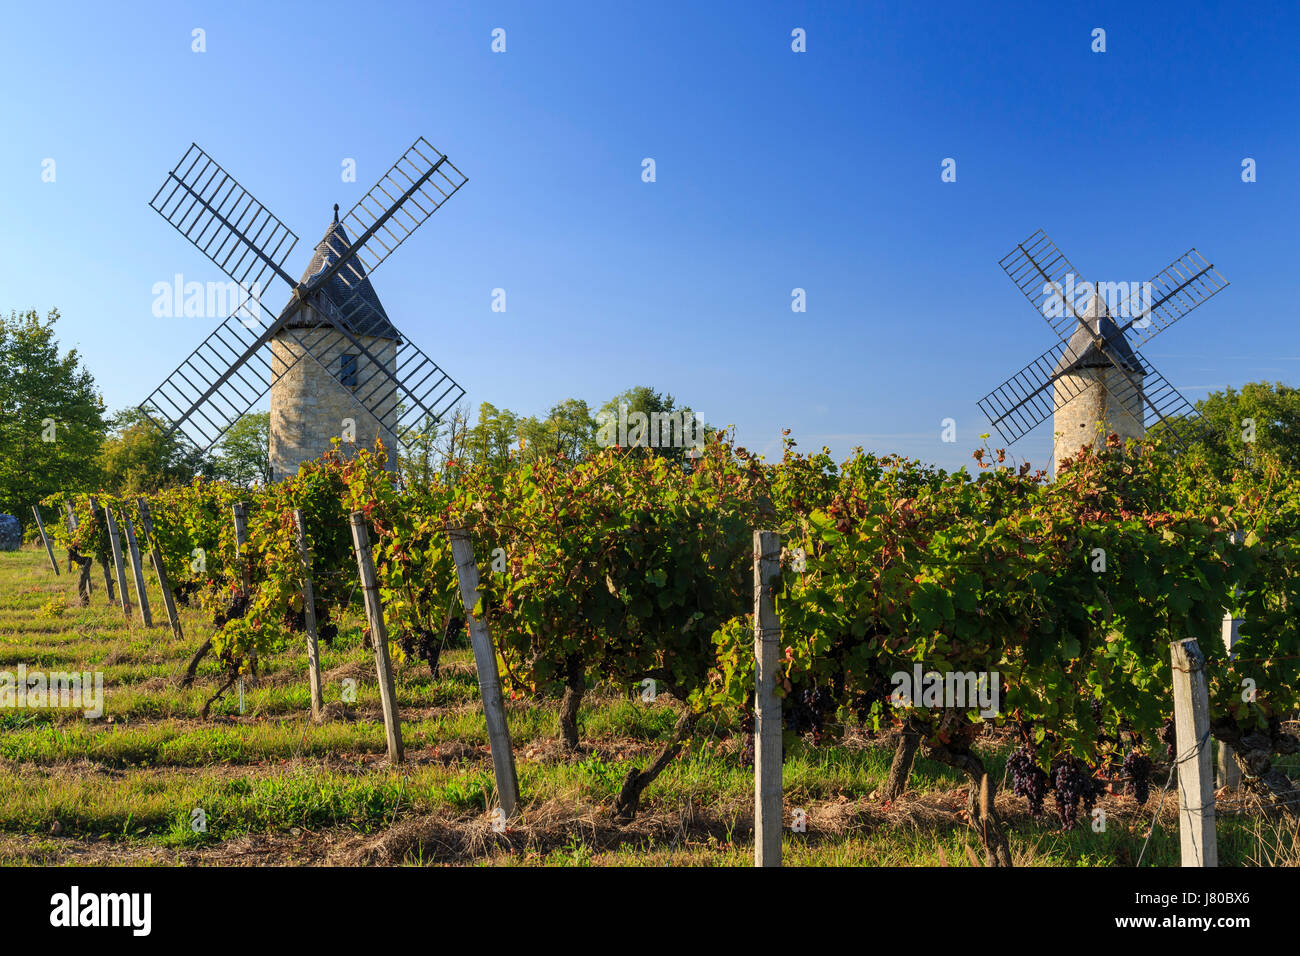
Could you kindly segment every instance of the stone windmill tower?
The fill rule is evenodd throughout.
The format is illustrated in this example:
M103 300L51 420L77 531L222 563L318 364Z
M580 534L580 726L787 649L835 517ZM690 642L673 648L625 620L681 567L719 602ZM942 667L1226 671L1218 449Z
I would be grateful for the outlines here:
M394 378L397 372L397 350L402 341L360 264L355 274L349 273L350 287L337 271L318 290L325 301L301 306L272 340L269 447L272 481L296 474L299 464L316 458L330 449L334 438L343 438L344 448L372 447L377 437L391 453L396 446L397 395L391 388L376 401L363 406L355 400L358 388L378 372L366 363L378 363ZM352 244L334 206L335 216L300 280L304 285L326 272ZM335 329L330 318L321 312L330 308L340 310L353 299L348 318L350 337ZM301 342L308 335L312 345L306 356Z
M1101 295L1094 291L1078 326L1053 370L1053 399L1054 463L1078 453L1084 447L1102 442L1113 432L1122 438L1142 438L1146 433L1143 383L1146 371L1112 318Z
M999 262L1060 341L979 401L979 407L1009 445L1049 418L1053 418L1055 464L1111 433L1139 439L1146 434L1148 421L1158 420L1177 442L1199 416L1181 394L1135 350L1229 284L1193 247L1146 283L1111 283L1098 287L1087 284L1054 244L1040 229ZM1101 288L1117 294L1119 316L1112 316ZM1081 312L1076 308L1087 292L1088 299ZM1126 297L1122 294L1136 286L1135 293Z
M244 415L270 392L269 452L273 481L295 474L300 464L328 450L335 436L368 446L380 438L390 450L427 434L466 392L393 325L370 282L375 269L467 181L463 173L421 136L341 220L338 206L300 281L283 268L298 239L294 234L198 146L192 143L149 204L225 273L240 291L238 307L160 384L139 408L168 436L180 431L198 451L207 452ZM266 284L279 279L290 291L287 305L274 317L261 308Z

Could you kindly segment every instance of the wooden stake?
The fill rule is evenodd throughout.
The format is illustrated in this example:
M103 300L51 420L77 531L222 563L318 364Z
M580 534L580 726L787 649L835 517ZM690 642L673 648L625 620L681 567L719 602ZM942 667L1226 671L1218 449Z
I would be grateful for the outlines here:
M76 531L77 523L70 501L65 500L63 504L65 512L65 525L70 535ZM68 549L68 570L71 571L73 566L72 549ZM87 593L89 593L89 574L83 576L87 586Z
M1178 785L1179 789L1181 865L1185 867L1217 867L1214 782L1210 741L1209 700L1204 658L1194 638L1171 643Z
M1236 762L1233 749L1228 745L1220 741L1218 745L1217 770L1217 787L1235 789L1240 786L1241 772ZM1231 659L1233 647L1238 639L1240 625L1243 619L1234 617L1226 612L1222 622L1222 639Z
M780 536L774 532L754 531L754 581L755 733L755 815L754 858L756 867L781 867L783 823L782 765L782 724L781 701L775 694L781 632L774 604L775 587L780 577Z
M237 555L241 560L243 591L251 602L251 570L246 549L248 537L247 532L247 516L246 507L243 502L235 502L232 508L237 550ZM258 663L256 647L250 649L249 656L250 671L249 682L253 687L258 685L257 667Z
M131 617L130 611L131 607L127 590L121 542L116 522L110 506L105 506L104 511L106 518L121 606L125 617L129 622Z
M137 497L136 502L141 524L141 531L144 543L149 549L152 564L158 578L169 623L175 639L184 639L173 594L164 562L154 535L149 505L145 497Z
M51 544L46 532L37 506L33 505L32 510L43 542L52 568L57 576L61 573L54 555Z
M153 626L151 611L143 571L141 554L134 531L134 527L129 511L124 510L123 517L125 534L139 608L143 623L147 629Z
M101 567L103 571L105 582L107 598L107 602L111 605L115 602L113 582L109 569L107 561L101 561ZM94 514L98 514L100 508L96 497L90 495L88 502Z
M500 805L507 820L515 817L518 811L519 796L517 776L511 739L505 713L495 649L486 623L472 613L478 601L479 577L471 543L463 527L448 528L451 546L476 663L481 696L484 708Z
M351 529L364 596L372 644L375 654L390 762L400 764L404 758L395 693L394 679L389 656L387 634L364 516L359 512L352 512L350 517Z
M237 501L232 507L237 550L237 556L241 558L243 585L245 592L251 591L251 573L245 551L247 542L247 516L245 504Z
M313 721L318 721L322 718L323 695L319 657L317 621L314 608L314 595L311 558L305 535L303 512L299 509L294 509L294 517L297 533L297 544L303 570L302 596L304 603L305 628L307 636L307 648Z

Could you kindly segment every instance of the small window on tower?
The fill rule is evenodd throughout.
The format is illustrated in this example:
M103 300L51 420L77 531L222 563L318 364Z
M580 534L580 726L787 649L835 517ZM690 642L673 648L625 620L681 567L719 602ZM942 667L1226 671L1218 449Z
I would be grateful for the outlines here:
M358 355L344 354L341 357L341 363L340 376L341 384L345 387L353 389L357 388L357 379Z

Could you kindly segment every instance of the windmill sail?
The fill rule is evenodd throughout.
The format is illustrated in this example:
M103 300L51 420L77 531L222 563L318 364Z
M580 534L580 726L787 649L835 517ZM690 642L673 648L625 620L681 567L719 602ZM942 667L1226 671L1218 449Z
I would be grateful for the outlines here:
M297 237L197 145L192 144L149 203L154 209L243 289L259 295L269 278L277 275L291 287L295 285L282 266L297 242Z
M1134 317L1124 325L1130 341L1135 347L1144 344L1229 285L1227 280L1193 248L1159 273L1148 283L1147 288L1135 291L1127 304L1124 314Z
M337 215L302 279L295 283L283 267L298 238L198 146L192 144L149 204L250 295L140 405L145 415L169 434L179 432L201 450L209 450L232 425L303 360L325 371L358 408L391 425L399 437L410 425L440 418L465 394L462 388L390 323L366 277L468 180L452 163L420 137L340 222ZM259 306L266 280L280 278L294 291L284 309L272 320ZM348 342L352 365L335 368L325 358L341 337Z
M384 175L375 186L342 217L341 222L347 233L357 238L350 243L345 240L329 240L336 260L316 282L327 282L337 273L349 287L371 273L405 240L467 182L467 178L443 155L421 136Z

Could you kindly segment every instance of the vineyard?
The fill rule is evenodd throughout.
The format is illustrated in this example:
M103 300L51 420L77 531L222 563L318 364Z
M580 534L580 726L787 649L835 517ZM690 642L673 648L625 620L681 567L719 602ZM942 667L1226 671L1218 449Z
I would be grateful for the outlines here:
M104 672L105 708L94 719L51 706L1 712L0 769L12 797L0 815L0 859L265 862L748 862L754 838L756 530L779 536L779 579L769 594L781 633L774 682L782 716L782 821L787 864L1173 864L1178 858L1172 643L1194 638L1204 658L1211 736L1240 768L1240 785L1219 798L1218 849L1223 863L1296 863L1293 717L1299 710L1300 479L1268 460L1240 469L1148 444L1111 445L1063 463L1055 482L993 450L977 453L974 474L943 472L903 458L798 453L792 440L773 465L718 437L696 459L614 448L583 458L449 467L426 483L402 488L379 447L351 458L329 453L286 481L253 490L205 480L140 498L54 494L41 503L51 562L73 571L55 578L43 548L0 557L0 666ZM1244 622L1230 653L1221 638L1225 613ZM510 753L490 728L499 705ZM969 676L967 696L941 694ZM919 678L900 697L900 675ZM519 793L501 793L507 770ZM145 600L159 620L144 627Z

